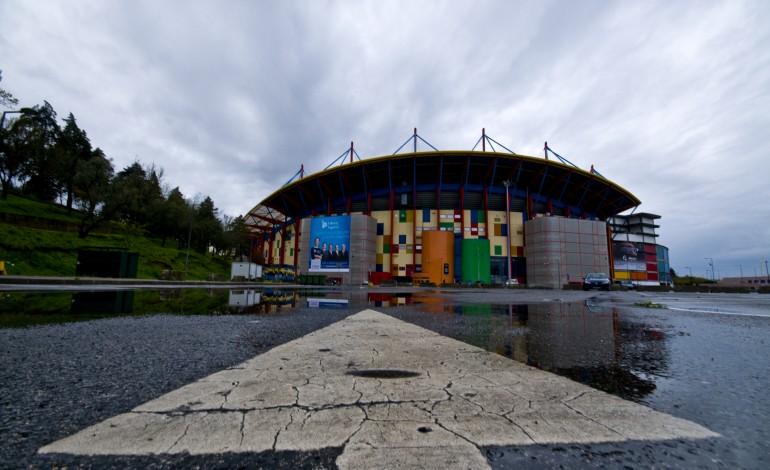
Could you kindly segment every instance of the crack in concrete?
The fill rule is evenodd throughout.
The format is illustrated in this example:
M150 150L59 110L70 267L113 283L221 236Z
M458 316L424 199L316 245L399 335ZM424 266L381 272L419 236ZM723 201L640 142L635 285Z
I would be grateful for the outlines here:
M501 417L505 419L514 426L521 430L523 434L525 434L530 440L533 444L537 442L533 436L528 433L526 429L508 416L511 413L513 413L513 411L510 412L505 414L501 416Z
M172 449L187 436L188 431L192 425L197 423L205 417L205 413L203 415L198 417L191 422L186 425L184 430L181 436L172 444L166 449L164 453L171 453L171 449Z
M623 434L611 427L591 417L572 407L565 401L564 406L571 410L578 415L600 426L601 426L615 434L624 438L625 439L629 439L629 437ZM589 392L585 392L581 395L587 394Z
M477 443L472 441L464 436L448 428L441 423L438 418L434 418L434 422L437 426L455 436L467 442L473 446L480 451L480 447Z
M234 386L233 387L225 392L221 393L224 399L223 403L221 404L219 408L223 409L226 404L228 403L228 399L235 389L239 387L240 383L240 381L235 381L237 382L232 382L230 383Z
M239 432L240 430L240 440L238 446L240 448L242 447L245 436L244 430L245 428L245 421L246 413L241 413L241 420L240 427Z

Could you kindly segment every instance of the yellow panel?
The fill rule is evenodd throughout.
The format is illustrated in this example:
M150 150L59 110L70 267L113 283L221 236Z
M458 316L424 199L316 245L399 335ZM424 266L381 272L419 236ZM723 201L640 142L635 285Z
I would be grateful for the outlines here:
M407 210L406 217L406 221L407 223L412 222L414 222L415 218L415 210Z
M630 279L630 272L626 271L615 271L615 278L618 279Z
M379 264L383 264L383 255L381 252L376 254L376 263Z
M384 230L383 234L390 234L392 225L391 216L391 211L376 211L372 213L372 217L376 218L377 222L383 224Z

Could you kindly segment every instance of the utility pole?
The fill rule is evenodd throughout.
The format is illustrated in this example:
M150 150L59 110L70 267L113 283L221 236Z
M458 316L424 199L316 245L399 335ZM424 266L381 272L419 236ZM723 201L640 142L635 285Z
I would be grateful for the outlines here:
M506 193L506 214L507 236L507 250L506 248L507 258L508 281L506 285L510 284L512 272L511 265L511 235L510 212L510 200L509 185L511 184L510 180L504 180L503 183Z

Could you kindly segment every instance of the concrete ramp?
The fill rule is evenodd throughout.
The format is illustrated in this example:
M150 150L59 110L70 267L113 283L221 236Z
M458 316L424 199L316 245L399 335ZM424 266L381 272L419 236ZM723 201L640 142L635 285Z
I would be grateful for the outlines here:
M232 368L223 370L49 445L38 452L92 455L203 454L289 450L304 451L337 446L344 449L336 463L342 468L412 468L416 467L473 468L488 467L479 446L616 442L630 440L698 439L719 436L700 425L673 417L435 333L371 310L367 310L281 346Z

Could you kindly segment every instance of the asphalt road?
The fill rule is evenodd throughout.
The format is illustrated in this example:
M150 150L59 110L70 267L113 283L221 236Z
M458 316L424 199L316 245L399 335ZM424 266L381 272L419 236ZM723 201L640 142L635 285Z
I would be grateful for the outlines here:
M163 394L338 321L362 309L352 303L348 309L330 310L295 308L267 315L165 316L121 317L74 323L0 329L0 468L140 468L202 467L207 468L333 468L342 448L297 452L291 451L242 454L93 457L36 454L39 448L109 418L128 411ZM757 295L695 294L586 293L567 291L461 291L425 292L423 303L408 306L374 309L419 326L489 349L488 338L469 334L484 318L463 314L463 306L498 304L550 304L573 301L591 303L617 312L616 319L628 327L625 334L637 327L661 334L665 341L656 351L664 356L649 359L662 367L643 369L645 350L633 350L631 341L621 341L619 358L655 385L654 391L633 400L661 412L700 424L722 436L713 439L653 442L485 447L481 449L492 468L560 466L578 467L743 468L767 468L770 451L770 404L767 397L770 356L770 297ZM675 309L660 310L634 306L641 301L661 302ZM437 299L440 309L424 299Z

